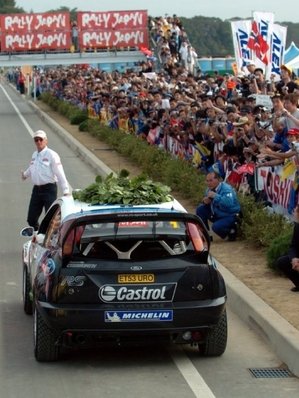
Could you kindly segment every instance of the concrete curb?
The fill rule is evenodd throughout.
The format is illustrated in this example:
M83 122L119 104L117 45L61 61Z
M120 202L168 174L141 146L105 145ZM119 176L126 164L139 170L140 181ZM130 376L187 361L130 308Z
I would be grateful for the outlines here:
M225 279L227 288L228 304L235 313L265 339L275 353L288 367L295 375L299 377L299 331L295 328L269 306L244 284L239 280L214 258L220 272L221 272ZM96 157L95 155L76 140L61 126L58 123L37 107L35 103L29 100L30 105L46 124L62 138L82 160L88 164L96 173L105 176L114 172Z

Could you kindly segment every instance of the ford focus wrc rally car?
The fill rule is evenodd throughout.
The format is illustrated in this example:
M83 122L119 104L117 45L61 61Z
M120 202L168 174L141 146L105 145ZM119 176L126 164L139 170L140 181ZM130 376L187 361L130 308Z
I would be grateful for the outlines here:
M195 215L189 214L176 200L156 205L92 205L80 202L71 197L64 196L55 201L45 216L37 232L30 227L24 228L20 233L31 238L23 246L23 306L26 314L33 314L34 324L34 351L37 361L53 361L58 359L62 348L76 346L94 346L111 342L120 343L136 339L153 340L163 338L173 342L196 345L202 355L219 356L225 351L227 340L226 295L225 283L209 254L209 236L201 220Z

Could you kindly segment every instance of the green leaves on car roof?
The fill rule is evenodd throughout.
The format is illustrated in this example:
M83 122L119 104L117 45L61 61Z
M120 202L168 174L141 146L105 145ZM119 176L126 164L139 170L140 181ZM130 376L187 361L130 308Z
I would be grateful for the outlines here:
M73 192L74 199L77 199L83 202L94 204L115 204L134 205L157 204L173 200L173 198L170 194L171 188L158 182L153 181L143 174L137 176L130 179L128 170L123 170L116 176L112 173L105 178L98 176L96 177L95 182L86 187L85 189Z

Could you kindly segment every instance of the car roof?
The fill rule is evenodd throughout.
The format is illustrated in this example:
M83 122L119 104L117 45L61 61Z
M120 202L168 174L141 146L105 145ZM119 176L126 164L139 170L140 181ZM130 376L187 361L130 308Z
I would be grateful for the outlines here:
M158 212L166 212L187 213L186 209L175 199L171 201L157 204L135 205L112 204L98 205L93 205L89 203L83 202L76 200L71 196L63 196L54 202L53 206L58 203L61 209L61 221L65 221L67 219L75 218L94 214L95 215L104 214L129 213L152 213L153 211Z

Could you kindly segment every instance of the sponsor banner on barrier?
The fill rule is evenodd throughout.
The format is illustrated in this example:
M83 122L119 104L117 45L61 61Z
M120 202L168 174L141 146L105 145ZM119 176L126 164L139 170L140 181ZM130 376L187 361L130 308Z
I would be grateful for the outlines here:
M157 321L159 322L164 321L173 321L173 310L144 310L142 311L105 311L104 318L106 322L141 322L152 321L150 322Z
M293 197L292 193L296 187L294 185L296 174L294 173L286 176L283 166L277 166L275 167L261 167L257 169L256 178L257 179L256 184L257 189L261 191L264 190L268 202L272 204L273 210L277 213L287 215L291 215L292 209L296 206L296 202L292 203ZM297 200L298 203L298 197Z

